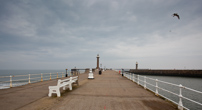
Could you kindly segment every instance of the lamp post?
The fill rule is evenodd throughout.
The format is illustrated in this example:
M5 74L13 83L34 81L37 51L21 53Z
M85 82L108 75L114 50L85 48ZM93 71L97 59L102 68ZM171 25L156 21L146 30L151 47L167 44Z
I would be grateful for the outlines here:
M67 70L69 69L66 69L66 77L68 77Z

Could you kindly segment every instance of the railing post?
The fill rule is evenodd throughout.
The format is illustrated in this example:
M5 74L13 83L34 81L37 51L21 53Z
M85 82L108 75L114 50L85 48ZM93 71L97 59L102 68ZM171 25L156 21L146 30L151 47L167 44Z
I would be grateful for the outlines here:
M158 96L158 79L156 79L156 90L155 95Z
M144 76L144 89L146 89L146 76Z
M58 71L57 73L57 80L58 78Z
M41 81L43 81L43 74L41 72Z
M50 81L51 79L51 72L50 74Z
M30 73L29 76L29 82L28 82L30 85Z
M130 74L130 81L131 79L131 72Z
M62 79L63 77L63 71L62 73Z
M179 88L179 101L178 108L179 110L183 110L182 97L182 87L183 87L180 83Z
M10 87L12 87L12 76L10 74Z
M135 81L137 84L137 74L135 74Z
M137 75L137 80L139 86L139 75Z
M135 81L134 78L134 73L133 76L133 83Z

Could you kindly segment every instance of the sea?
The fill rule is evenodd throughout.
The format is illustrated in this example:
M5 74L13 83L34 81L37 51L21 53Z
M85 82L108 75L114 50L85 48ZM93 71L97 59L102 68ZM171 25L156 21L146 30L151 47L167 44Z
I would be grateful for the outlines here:
M43 77L43 81L48 80L50 80L50 75L51 77L51 79L56 79L57 77L61 78L59 77L64 77L66 75L66 71L65 69L63 70L0 70L0 89L5 89L10 88L10 80L12 80L12 87L24 85L30 83L28 82L32 83L39 82L41 81L41 77ZM68 76L71 76L71 72L69 69L67 72ZM79 70L79 73L84 73L85 70ZM12 79L10 77L11 75ZM58 76L57 74L58 72Z

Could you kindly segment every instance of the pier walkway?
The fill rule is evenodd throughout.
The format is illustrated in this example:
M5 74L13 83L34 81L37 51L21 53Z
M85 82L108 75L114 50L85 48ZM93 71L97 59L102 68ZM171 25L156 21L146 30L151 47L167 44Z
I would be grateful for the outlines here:
M156 96L152 93L148 91L129 80L123 77L115 71L109 70L100 75L94 74L95 79L90 79L92 80L87 79L88 74L80 74L79 86L74 86L72 91L67 90L63 92L60 98L57 98L55 94L53 97L48 97L48 86L52 85L56 85L57 80L46 81L13 88L4 90L0 90L0 106L2 110L16 110L14 109L23 110L64 110L177 110L176 106Z

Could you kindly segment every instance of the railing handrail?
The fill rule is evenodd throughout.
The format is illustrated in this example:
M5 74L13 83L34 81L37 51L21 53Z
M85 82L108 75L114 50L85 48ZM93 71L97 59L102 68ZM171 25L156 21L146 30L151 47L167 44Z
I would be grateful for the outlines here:
M26 76L28 76L29 74L20 75L22 74L18 75L14 75L4 76L0 76L0 78L4 78L12 76L13 77ZM31 74L30 75L35 75L46 74L50 74L50 71L49 73L43 73ZM53 72L55 73L51 73L52 74L63 73L65 72Z
M2 81L0 81L0 84L10 84L10 87L13 87L13 85L17 86L23 84L21 83L25 84L29 84L35 82L37 82L50 79L51 81L51 79L55 79L65 77L64 72L56 72L52 73L42 73L34 74L18 75L2 76L0 76L0 79L5 79L6 77L6 80ZM1 89L9 86L0 86ZM32 81L30 81L34 79L39 79L41 80ZM13 82L17 82L21 84L16 84L18 83L13 84ZM21 78L19 79L12 79L14 78ZM34 76L36 77L33 77Z
M196 92L202 94L202 92L194 89L188 88L190 87L182 86L183 89L185 89ZM181 87L179 85L172 83L160 80L157 81L160 82L171 85L178 87ZM149 79L155 81L156 79L151 78L147 77L147 79ZM138 75L141 77L143 77L143 75Z
M182 84L179 85L172 83L155 79L141 75L134 74L136 75L136 79L132 74L128 72L124 72L124 76L129 79L133 81L134 83L135 81L138 85L142 85L145 89L148 89L152 91L157 95L160 95L165 98L169 100L178 105L178 109L183 110L183 108L188 109L187 107L183 106L182 102L182 98L190 101L194 103L202 106L202 103L196 101L184 96L182 96L182 89L186 89L191 91L194 92L201 94L202 94L202 92L194 89L189 88L185 86L180 85ZM158 87L158 83L160 83L158 82L170 85L177 87L179 87L179 92L180 90L179 94L173 92L161 87ZM167 92L179 97L179 103L176 102L171 99L168 98L163 95L158 93L158 89L160 89ZM146 83L147 84L156 88L156 91L151 90L150 88L146 87ZM156 82L156 85L151 85L153 84L148 83L146 79L148 79ZM142 84L139 82L143 82L143 84ZM142 79L143 77L143 80L140 80ZM140 78L141 76L141 79Z

